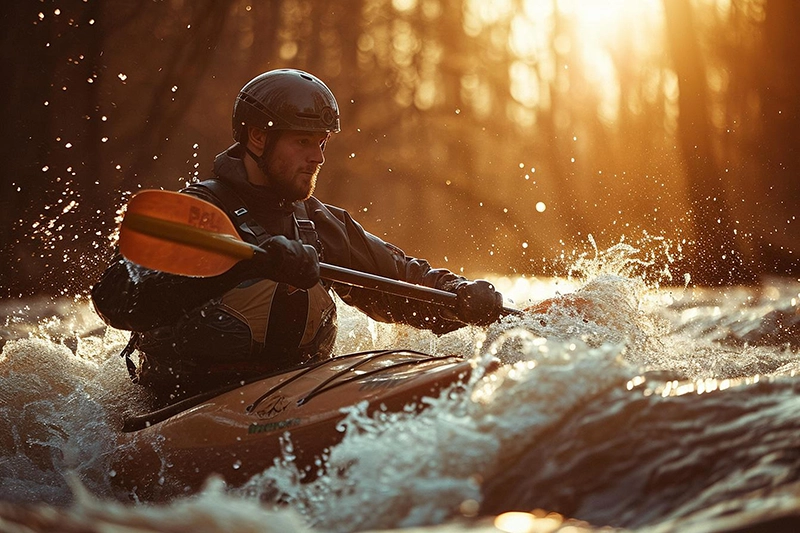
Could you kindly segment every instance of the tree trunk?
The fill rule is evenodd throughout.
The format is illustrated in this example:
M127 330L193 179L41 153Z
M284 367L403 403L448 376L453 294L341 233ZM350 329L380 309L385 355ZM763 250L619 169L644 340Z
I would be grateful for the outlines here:
M758 132L762 140L758 148L763 176L753 186L759 190L759 225L758 232L762 265L767 272L789 275L800 273L800 248L797 216L800 212L800 154L796 148L800 135L800 112L798 106L800 91L796 79L796 70L800 60L800 49L797 45L796 33L800 19L800 3L795 0L768 0L766 7L766 16L763 27L762 67L757 70L759 76L757 89L761 106L762 131Z
M689 204L689 218L693 235L691 243L684 248L684 258L675 265L681 273L688 272L693 282L702 285L728 285L756 281L750 262L745 262L736 242L736 229L732 223L722 175L714 159L710 119L707 113L709 101L704 66L698 44L689 0L664 0L665 18L669 46L675 71L679 81L679 100L678 141L686 164Z

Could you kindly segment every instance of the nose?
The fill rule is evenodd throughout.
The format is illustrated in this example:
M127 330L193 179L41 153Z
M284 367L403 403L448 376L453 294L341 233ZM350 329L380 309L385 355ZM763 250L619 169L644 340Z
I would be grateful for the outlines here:
M323 145L318 145L310 150L309 161L317 165L321 165L325 162L324 149Z

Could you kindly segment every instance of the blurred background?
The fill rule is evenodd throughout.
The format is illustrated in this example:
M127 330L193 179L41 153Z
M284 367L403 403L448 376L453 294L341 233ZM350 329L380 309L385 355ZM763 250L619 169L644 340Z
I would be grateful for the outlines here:
M179 189L191 180L208 178L214 156L231 144L231 107L238 90L251 78L271 68L298 67L323 78L339 100L343 130L329 144L316 196L347 209L371 232L434 264L475 277L485 273L561 277L576 256L621 243L665 249L674 282L706 285L754 283L766 275L798 275L800 182L799 127L800 2L787 0L28 0L3 6L3 173L0 182L0 297L86 293L111 256L112 235L120 207L140 188Z

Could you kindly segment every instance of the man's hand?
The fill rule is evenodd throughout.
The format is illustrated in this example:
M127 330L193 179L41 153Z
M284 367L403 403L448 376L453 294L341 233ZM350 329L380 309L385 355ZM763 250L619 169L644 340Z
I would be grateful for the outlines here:
M319 259L316 249L312 246L303 244L298 240L290 240L283 236L273 236L260 246L267 252L263 254L259 253L252 259L258 263L258 270L266 277L270 279L304 289L309 289L316 285L320 279Z
M474 281L464 281L457 284L454 291L457 296L455 312L459 319L465 323L483 326L493 323L500 317L503 307L503 297L492 284L485 280L476 280Z

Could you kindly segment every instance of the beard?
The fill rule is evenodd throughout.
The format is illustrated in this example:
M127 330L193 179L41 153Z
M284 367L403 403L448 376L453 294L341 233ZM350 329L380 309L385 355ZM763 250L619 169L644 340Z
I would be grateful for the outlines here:
M316 185L317 177L322 166L316 166L312 173L295 173L283 168L271 168L268 177L270 185L279 197L290 202L308 199L314 192Z

